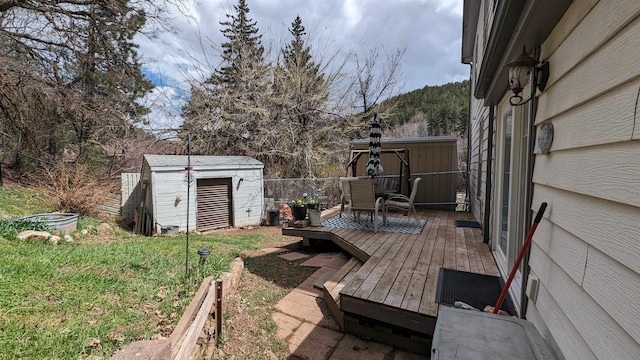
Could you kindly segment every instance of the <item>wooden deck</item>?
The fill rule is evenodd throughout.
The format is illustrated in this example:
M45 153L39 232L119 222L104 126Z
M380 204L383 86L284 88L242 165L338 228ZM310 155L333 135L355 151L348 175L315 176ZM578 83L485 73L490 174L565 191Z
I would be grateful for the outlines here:
M490 275L500 275L488 245L483 243L480 229L455 228L455 220L473 220L469 213L435 210L420 210L419 216L428 220L421 234L408 234L352 230L321 227L296 229L284 228L282 234L298 236L308 239L331 240L345 251L361 261L362 265L350 276L340 291L339 307L345 317L344 331L375 338L375 331L364 330L360 323L371 323L377 328L388 326L381 338L389 339L389 334L405 330L409 337L421 336L430 341L440 305L435 303L435 293L441 267ZM354 331L348 331L351 325Z

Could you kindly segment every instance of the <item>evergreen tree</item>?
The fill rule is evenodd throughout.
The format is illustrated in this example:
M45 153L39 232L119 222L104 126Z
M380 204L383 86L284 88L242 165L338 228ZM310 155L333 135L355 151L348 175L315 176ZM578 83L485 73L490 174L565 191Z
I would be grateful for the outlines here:
M248 17L249 8L245 0L238 0L238 4L233 6L235 13L226 15L228 20L219 23L223 27L222 32L227 41L221 44L223 51L221 55L222 61L221 67L203 84L193 84L192 89L192 97L183 110L185 121L183 128L191 133L195 151L206 154L227 155L246 155L259 157L263 147L262 132L268 128L268 103L270 90L269 69L264 60L264 51L256 22Z
M229 41L221 44L223 51L221 56L223 64L221 68L216 71L215 81L219 84L224 84L228 86L242 86L252 82L251 76L264 67L264 48L261 43L262 36L258 34L257 22L248 17L250 10L245 0L238 0L238 4L233 6L236 14L225 14L228 20L219 23L224 27L221 31Z
M304 130L309 126L313 117L318 114L322 105L327 99L327 89L324 76L320 71L320 65L315 63L312 59L311 48L305 44L304 37L306 33L301 19L298 14L289 30L294 39L282 49L282 63L276 71L276 90L282 96L286 97L284 102L292 119L297 120Z
M322 163L316 151L323 135L323 126L324 112L328 99L328 87L324 75L320 70L320 65L313 61L310 48L305 41L306 32L299 14L288 29L292 37L291 41L282 48L280 61L274 72L274 100L275 104L272 116L275 123L279 124L278 128L282 129L288 133L284 138L291 141L283 141L282 131L278 134L272 134L272 146L283 151L271 151L271 157L280 157L276 162L283 164L283 173L288 163L287 176L294 177L313 176L313 168Z

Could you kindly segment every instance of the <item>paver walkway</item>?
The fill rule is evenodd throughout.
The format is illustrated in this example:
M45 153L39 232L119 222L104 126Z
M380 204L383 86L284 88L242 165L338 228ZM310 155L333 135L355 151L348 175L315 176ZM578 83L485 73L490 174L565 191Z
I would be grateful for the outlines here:
M334 319L323 299L322 291L313 286L324 274L337 270L349 260L343 253L322 253L301 264L301 266L320 267L317 271L277 303L272 318L278 327L276 336L287 342L291 359L326 360L371 360L382 359L411 360L426 359L426 357L405 352L387 345L365 340L361 338L343 333Z

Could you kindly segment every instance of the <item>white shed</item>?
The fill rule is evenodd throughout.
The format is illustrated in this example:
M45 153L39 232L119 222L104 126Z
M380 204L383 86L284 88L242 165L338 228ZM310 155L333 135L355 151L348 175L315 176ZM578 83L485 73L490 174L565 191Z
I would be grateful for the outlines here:
M192 179L188 190L189 181L186 170L188 162L187 155L144 155L141 178L142 207L138 209L139 221L148 225L139 227L141 233L155 232L160 233L162 229L178 227L181 232L187 229L187 193L189 189L189 230L206 231L229 226L240 227L261 224L264 197L263 192L263 164L254 158L243 156L191 156Z

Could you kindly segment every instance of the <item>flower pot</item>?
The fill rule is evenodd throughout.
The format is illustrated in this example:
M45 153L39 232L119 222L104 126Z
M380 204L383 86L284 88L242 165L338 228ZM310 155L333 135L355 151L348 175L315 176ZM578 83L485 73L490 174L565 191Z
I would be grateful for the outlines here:
M309 210L309 213L308 211L310 226L321 226L321 212L317 210Z
M303 205L304 206L293 206L292 209L292 214L295 220L304 220L306 219L307 211L307 207Z

